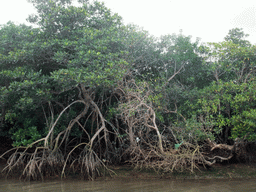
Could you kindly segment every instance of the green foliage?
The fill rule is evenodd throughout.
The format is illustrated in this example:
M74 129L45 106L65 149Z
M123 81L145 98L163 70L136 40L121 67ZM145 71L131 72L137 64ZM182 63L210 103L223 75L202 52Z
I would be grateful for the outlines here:
M214 136L212 130L214 123L212 120L207 121L207 123L205 123L199 120L198 119L194 114L192 117L188 119L184 122L181 122L175 125L174 127L175 131L176 130L179 140L190 142L192 143L195 142L203 141L209 138L212 140L214 140ZM180 130L176 128L175 127L182 127L182 130Z
M235 44L245 47L249 45L250 45L249 41L245 40L244 39L250 35L244 33L242 30L242 28L236 28L229 30L229 32L228 34L225 38L224 37L225 41L230 41Z
M162 36L159 41L158 46L161 52L162 62L161 68L162 66L162 78L166 78L168 79L176 72L181 68L182 68L181 72L175 76L175 80L184 86L195 87L199 87L201 88L209 83L206 78L206 66L203 65L203 59L199 56L203 50L199 44L199 40L197 38L196 42L192 42L190 36L184 36L181 32L178 36L177 34Z
M232 130L232 137L233 139L241 137L245 137L246 138L250 141L255 141L256 139L256 110L254 109L250 109L247 111L243 111L242 113L232 117L231 121L234 126L234 127Z
M255 82L256 48L244 39L248 36L239 28L230 30L224 42L200 45L199 40L192 42L190 36L185 36L181 33L163 36L159 39L152 36L146 31L134 25L124 25L120 16L111 12L104 4L96 1L79 0L79 6L74 6L71 0L30 0L36 9L38 14L29 16L28 20L35 26L17 25L11 22L0 26L0 85L1 129L8 127L8 131L12 136L15 146L25 146L45 135L49 129L50 121L55 120L61 111L73 101L81 98L79 90L82 86L91 91L93 97L107 116L108 121L121 112L116 110L117 103L119 98L110 99L121 81L125 81L130 78L134 79L141 90L134 88L130 91L138 92L155 111L157 124L166 126L173 125L183 127L183 132L175 130L183 135L180 139L201 141L207 138L213 139L213 133L225 138L222 134L226 130L230 131L229 138L234 139L239 137L248 139L252 141L256 139L255 123ZM72 109L66 111L56 127L56 131L60 131L66 128L68 124L82 109L82 105L74 105ZM73 136L82 136L78 126L74 126ZM137 111L131 110L130 115L135 116ZM95 127L91 126L89 132L93 132ZM88 122L92 124L94 120L89 118Z
M251 75L255 74L255 67L256 59L255 52L256 48L247 42L244 47L240 44L236 44L232 41L225 41L220 43L209 43L210 47L210 51L207 57L207 65L209 65L211 72L214 77L216 81L222 80L224 81L228 81L232 80L238 83L246 81Z
M41 132L45 133L45 126L41 122L39 127L34 125L29 126L25 125L26 121L21 119L23 115L17 115L23 111L35 112L40 115L42 121L52 114L48 111L44 114L42 110L44 108L48 109L48 102L57 103L54 106L54 116L57 116L60 111L60 107L67 105L78 97L78 93L73 90L81 84L96 91L98 87L113 88L116 82L122 79L123 75L126 71L127 63L125 59L126 51L123 47L123 43L126 37L120 34L126 29L121 22L121 17L116 14L112 14L110 10L105 7L103 3L82 1L79 7L72 6L71 1L55 0L57 1L45 0L30 0L37 10L37 14L29 16L28 21L38 26L38 28L34 28L23 25L17 26L12 23L1 26L0 33L1 34L0 41L1 46L0 55L0 88L1 92L0 97L0 103L2 110L1 116L2 120L6 117L13 127L11 133L18 133L12 138L18 142L14 145L20 145L29 144L25 140L35 139L38 137L33 135L33 131L35 127ZM71 109L67 113L67 120L62 122L67 124L73 117ZM27 129L31 131L26 132L28 139L24 136L20 136L23 141L17 138ZM8 118L8 114L16 114L15 119ZM78 106L76 110L80 110Z
M206 87L203 89L199 90L198 95L197 104L193 104L195 110L198 115L207 118L211 117L215 125L214 130L215 133L220 135L225 141L229 135L230 139L245 138L251 141L255 140L255 130L256 128L254 120L255 96L254 98L255 90L255 66L256 62L255 51L255 46L253 46L247 41L242 39L247 36L239 29L232 29L225 38L226 41L219 43L210 43L209 52L205 64L209 66L210 71L214 77L216 81L213 81L210 86ZM208 120L204 122L210 122Z
M178 150L180 146L181 146L183 142L182 142L178 144L175 144L175 149Z
M20 128L15 132L11 134L14 136L10 137L14 140L13 145L14 147L25 146L25 147L37 140L41 138L43 136L37 131L37 127L33 126L31 127L27 127L24 129Z
M206 123L212 122L213 131L217 134L221 134L224 129L231 129L231 135L230 135L232 139L241 138L246 138L251 141L256 140L255 133L256 133L255 110L254 111L256 101L255 80L248 81L250 82L240 84L236 84L232 82L225 82L213 83L211 86L207 87L199 92L200 97L197 101L197 110L196 112L198 116L204 117L204 119L200 121L205 123L203 125L208 127Z
M29 113L24 113L23 112L24 116L22 115L20 116L14 113L7 113L6 117L6 121L12 124L12 128L9 131L10 136L11 134L11 138L14 142L13 141L13 146L26 146L41 138L42 137L42 133L39 132L37 127L40 123L40 118L39 120L36 116L32 117L31 114L29 115L32 111L27 112Z

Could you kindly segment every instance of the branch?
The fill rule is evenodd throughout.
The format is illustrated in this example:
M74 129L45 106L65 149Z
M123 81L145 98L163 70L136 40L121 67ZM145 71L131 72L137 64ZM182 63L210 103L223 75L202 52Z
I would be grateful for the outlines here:
M167 85L171 79L172 80L177 74L179 74L182 69L184 68L185 64L183 64L178 71L175 72L167 81L164 86L168 86Z
M59 115L55 122L54 123L49 131L49 132L45 138L44 137L45 142L44 146L47 147L48 147L48 139L52 132L53 132L54 128L62 115L66 110L74 104L77 103L84 103L85 105L85 102L81 100L78 100L73 102L64 109L63 110Z
M208 138L207 141L209 144L211 148L211 152L212 151L216 149L224 149L232 151L233 150L235 145L230 146L232 145L222 144L216 144L216 143L212 141Z

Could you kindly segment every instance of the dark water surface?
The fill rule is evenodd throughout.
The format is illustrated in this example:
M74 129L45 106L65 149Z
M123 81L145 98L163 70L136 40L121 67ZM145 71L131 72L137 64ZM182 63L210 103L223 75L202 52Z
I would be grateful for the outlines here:
M71 192L78 192L80 191L91 192L110 191L108 192L121 191L130 191L134 192L145 191L159 191L164 192L171 191L176 192L180 191L181 192L185 191L192 192L245 192L256 191L256 179L236 179L228 180L224 179L214 180L155 180L128 180L94 181L80 181L76 180L60 181L34 182L25 182L6 180L0 180L0 191L8 192L15 191L20 191L33 192L37 191L44 192L50 191Z

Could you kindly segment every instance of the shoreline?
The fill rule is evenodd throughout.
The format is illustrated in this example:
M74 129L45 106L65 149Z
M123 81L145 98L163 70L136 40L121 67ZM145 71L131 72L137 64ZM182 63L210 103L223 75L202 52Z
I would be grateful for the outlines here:
M194 172L187 171L179 172L175 172L177 171L167 173L161 172L157 172L152 169L145 169L147 168L139 169L135 169L133 166L129 165L108 166L106 167L114 172L110 174L106 170L106 174L102 176L96 178L95 181L101 181L120 180L118 179L127 180L150 180L159 179L182 180L189 180L212 179L245 179L256 178L256 164L246 164L238 163L236 164L225 164L227 165L220 164L216 164L211 167L207 169L200 167L200 169L195 169ZM79 174L71 174L65 178L61 178L58 176L46 177L43 181L58 180L83 180ZM6 164L3 160L0 160L0 170L1 172L0 176L0 180L20 180L18 174L12 174L6 178L2 171Z
M158 173L151 169L147 169L137 170L130 166L124 166L114 167L111 169L117 173L116 179L117 178L123 178L146 179L181 179L230 179L241 178L245 179L252 178L256 178L256 165L250 164L252 165L246 164L230 164L224 165L220 164L216 164L211 167L207 169L206 169L202 167L198 170L196 169L193 173L189 171L180 172Z

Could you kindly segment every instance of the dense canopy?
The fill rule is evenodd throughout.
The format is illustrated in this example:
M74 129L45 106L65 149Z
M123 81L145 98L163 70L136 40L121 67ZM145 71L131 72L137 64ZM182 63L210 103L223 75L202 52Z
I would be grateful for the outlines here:
M37 10L37 14L29 16L28 20L33 26L17 25L12 22L0 26L0 130L0 136L12 139L15 152L9 156L14 162L6 167L8 171L18 167L23 163L27 164L23 169L22 176L33 179L60 172L64 176L68 167L78 170L85 177L94 178L96 170L108 163L117 164L127 162L162 169L166 171L181 170L188 166L191 171L199 164L211 165L216 162L235 158L245 161L250 159L247 155L251 153L251 149L242 148L242 144L256 142L256 46L246 40L247 35L240 29L231 29L222 43L203 43L199 41L192 42L191 37L180 34L165 35L157 39L136 25L124 25L119 14L113 14L102 2L81 0L75 6L71 0L29 0ZM211 147L211 154L217 148L226 150L224 154L220 153L217 158L213 154L208 156L203 153L207 149L206 145ZM53 172L46 171L48 165L52 168ZM232 151L226 152L232 146ZM36 164L37 168L30 168ZM248 152L242 155L243 150ZM29 149L35 151L29 153Z

